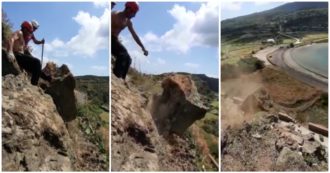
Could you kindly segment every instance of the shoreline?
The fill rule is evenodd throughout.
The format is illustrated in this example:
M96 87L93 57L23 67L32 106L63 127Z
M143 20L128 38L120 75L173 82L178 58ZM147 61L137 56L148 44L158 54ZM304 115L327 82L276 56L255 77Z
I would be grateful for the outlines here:
M307 84L320 89L321 90L325 92L328 92L328 78L326 78L318 74L306 69L300 65L295 62L290 55L290 51L292 51L292 49L282 48L280 48L271 53L271 56L267 56L267 60L273 65L279 67L285 71L291 76Z
M292 68L303 73L305 73L314 77L314 78L318 78L319 80L324 82L328 82L328 78L322 74L316 72L311 70L303 65L299 63L295 60L294 59L291 55L291 54L294 49L289 49L284 53L282 58L287 65Z

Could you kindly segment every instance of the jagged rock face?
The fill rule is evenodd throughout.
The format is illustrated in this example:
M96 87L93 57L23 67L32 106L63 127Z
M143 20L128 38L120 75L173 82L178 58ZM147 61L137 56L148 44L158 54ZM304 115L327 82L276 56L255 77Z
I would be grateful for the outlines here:
M12 74L17 75L22 72L21 71L20 68L15 59L9 59L8 55L6 51L7 50L2 49L2 76L4 76L8 74Z
M283 121L275 114L264 113L264 115L250 123L245 123L241 128L229 128L222 131L221 154L223 171L323 171L327 170L328 146L326 137L322 137L323 141L319 139L319 135L312 132L296 123Z
M143 104L146 100L136 93L126 88L124 84L113 75L112 76L111 84L112 88L111 93L112 93L111 98L112 102L111 106L112 136L111 135L112 141L112 151L111 149L112 156L111 161L112 171L157 171L159 168L158 161L159 159L153 150L155 141L151 141L151 138L158 138L152 123L152 119L143 108Z
M50 84L45 90L46 93L51 95L53 99L59 113L65 122L70 121L76 118L77 114L77 110L75 97L74 93L75 85L75 79L66 65L62 65L60 68L56 69L56 73L55 73L51 71L52 76L55 80L50 83Z
M2 167L3 171L72 171L72 164L70 160L71 154L69 146L71 141L68 132L62 119L59 115L51 97L43 92L40 88L31 85L25 73L16 76L10 75L3 76L2 89Z
M171 75L166 78L162 83L163 91L162 95L158 96L154 96L153 101L151 108L151 113L159 131L162 134L168 134L173 132L177 134L182 135L187 129L191 125L196 121L204 117L207 110L207 108L202 102L195 86L194 83L189 76L183 75Z
M112 120L111 127L111 170L114 171L192 171L196 170L194 162L194 154L189 151L189 147L186 141L179 141L177 145L173 146L159 134L152 117L147 108L148 99L142 96L142 94L131 84L128 89L123 82L113 75L112 74L111 87L112 85L111 94L111 122Z

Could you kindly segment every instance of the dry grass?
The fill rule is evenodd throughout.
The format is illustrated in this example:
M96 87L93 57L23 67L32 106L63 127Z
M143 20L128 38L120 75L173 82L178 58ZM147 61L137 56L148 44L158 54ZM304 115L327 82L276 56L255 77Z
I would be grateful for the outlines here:
M241 59L246 57L250 57L252 51L256 52L260 50L261 49L259 48L264 46L260 43L262 42L243 43L234 43L226 42L221 45L222 47L221 46L222 58L221 56L222 62L220 63L225 64L235 64Z
M266 68L261 71L262 81L263 85L265 89L270 95L271 97L275 102L282 103L294 102L298 100L309 100L313 98L320 93L319 92L319 91L314 88L307 85L289 76L283 72L269 68Z

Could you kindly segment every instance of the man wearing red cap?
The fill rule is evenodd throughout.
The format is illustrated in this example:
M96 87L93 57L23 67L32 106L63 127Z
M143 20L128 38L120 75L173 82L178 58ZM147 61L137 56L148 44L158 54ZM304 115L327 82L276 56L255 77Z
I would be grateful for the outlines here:
M27 47L28 42L32 39L33 40L35 44L44 44L44 39L40 41L36 40L33 34L33 33L39 26L37 22L35 21L30 22L26 21L24 21L21 25L21 29L14 32L11 36L8 41L8 48L7 46L8 57L11 59L16 59L17 62L19 66L28 72L32 74L31 83L33 85L37 85L38 83L39 77L41 77L46 80L51 81L50 77L45 75L41 70L41 64L40 60L32 56L28 50L28 45Z
M141 47L144 54L146 56L148 55L148 51L146 50L138 36L135 31L131 20L136 14L139 9L138 3L134 2L126 2L124 11L118 12L112 12L111 19L111 53L116 57L116 61L113 70L114 74L119 78L125 79L130 66L132 60L128 53L128 52L124 46L119 42L118 37L121 31L127 27L132 35L137 44Z

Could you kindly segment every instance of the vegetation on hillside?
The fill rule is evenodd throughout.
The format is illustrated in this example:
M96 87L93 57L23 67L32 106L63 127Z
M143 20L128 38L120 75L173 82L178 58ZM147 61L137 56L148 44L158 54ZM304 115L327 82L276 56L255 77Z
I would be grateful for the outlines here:
M78 110L79 126L81 130L89 140L97 146L102 156L106 158L107 161L109 161L109 113L108 109L109 101L109 77L85 76L76 77L76 88L79 92L86 93L87 97L86 103L82 105L78 105Z
M6 14L2 8L2 47L5 47L6 41L8 39L12 32L12 25L9 20Z
M250 42L254 40L259 40L271 37L275 37L277 32L302 32L306 31L311 32L327 32L328 28L328 2L295 2L293 3L288 3L273 9L240 17L225 20L221 22L222 32L222 40L225 41L240 38L241 42L242 41Z

